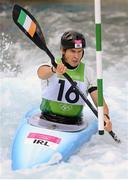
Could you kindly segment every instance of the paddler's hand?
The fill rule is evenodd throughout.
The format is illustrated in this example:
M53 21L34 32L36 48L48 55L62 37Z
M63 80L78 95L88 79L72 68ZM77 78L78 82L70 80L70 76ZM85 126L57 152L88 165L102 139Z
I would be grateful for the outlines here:
M53 66L53 71L58 74L61 75L65 73L67 69L67 68L62 62L60 65L59 63L55 69Z
M112 124L110 119L109 116L105 115L104 116L104 120L106 124L104 128L105 128L105 130L109 132L112 131Z

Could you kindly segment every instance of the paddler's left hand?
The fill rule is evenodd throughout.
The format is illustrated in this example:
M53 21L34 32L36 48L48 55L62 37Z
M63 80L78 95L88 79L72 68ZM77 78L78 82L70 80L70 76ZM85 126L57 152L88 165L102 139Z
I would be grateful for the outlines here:
M106 124L104 128L105 128L105 130L109 132L112 131L112 124L110 118L105 115L104 116L104 120Z

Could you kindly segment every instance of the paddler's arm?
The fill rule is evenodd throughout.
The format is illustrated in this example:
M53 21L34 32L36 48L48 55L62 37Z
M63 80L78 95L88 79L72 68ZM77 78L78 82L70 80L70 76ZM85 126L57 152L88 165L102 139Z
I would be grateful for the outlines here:
M112 129L112 125L109 115L109 109L107 103L106 103L104 98L103 97L104 111L104 121L106 122L105 129L106 131L110 132ZM96 107L98 106L98 99L97 90L93 91L90 93L90 95Z
M64 74L65 73L67 68L66 67L62 62L60 65L59 63L55 69L53 66L45 65L40 66L37 72L39 78L45 80L46 80L51 77L54 73L60 74Z
M43 80L45 80L49 78L55 73L54 70L51 66L47 65L43 65L39 67L37 73L39 78Z

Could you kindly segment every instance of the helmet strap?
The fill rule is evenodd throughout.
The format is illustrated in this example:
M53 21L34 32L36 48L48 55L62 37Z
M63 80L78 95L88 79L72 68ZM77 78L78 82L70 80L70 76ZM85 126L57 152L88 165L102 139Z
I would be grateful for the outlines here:
M84 54L84 49L83 52L81 59L83 58Z

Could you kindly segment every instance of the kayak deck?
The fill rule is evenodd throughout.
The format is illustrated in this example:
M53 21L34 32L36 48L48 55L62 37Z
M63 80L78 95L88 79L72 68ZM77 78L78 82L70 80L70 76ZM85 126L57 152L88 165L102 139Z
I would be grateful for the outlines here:
M14 170L18 169L31 168L35 166L37 166L41 164L53 164L57 163L61 161L65 161L73 154L79 149L82 144L88 142L92 135L96 133L97 131L97 122L94 118L88 117L91 118L89 123L83 123L81 127L76 127L78 128L73 129L72 125L66 125L58 123L54 123L47 121L43 120L45 121L40 120L39 115L39 110L33 110L29 112L28 112L24 118L22 119L13 142L12 151L12 169Z

